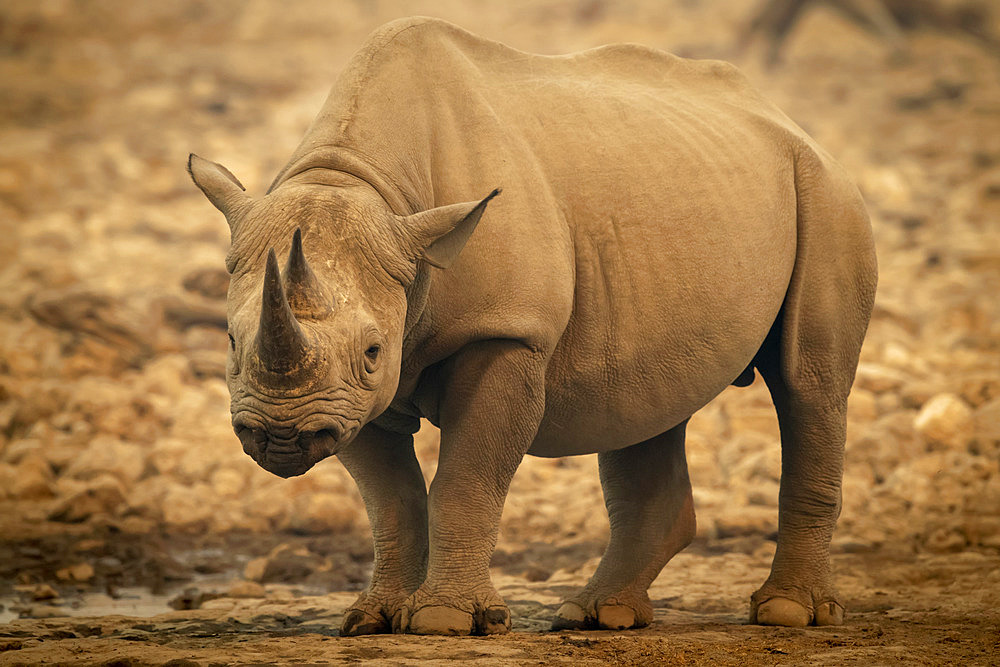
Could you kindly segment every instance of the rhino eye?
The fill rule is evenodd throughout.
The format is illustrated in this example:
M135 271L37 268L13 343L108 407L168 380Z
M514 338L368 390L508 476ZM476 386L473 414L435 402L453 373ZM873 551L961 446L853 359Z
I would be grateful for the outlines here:
M365 370L369 373L373 373L377 368L377 364L380 354L380 345L374 344L367 348L364 354L364 360Z
M231 350L235 351L235 340L231 333L227 333Z

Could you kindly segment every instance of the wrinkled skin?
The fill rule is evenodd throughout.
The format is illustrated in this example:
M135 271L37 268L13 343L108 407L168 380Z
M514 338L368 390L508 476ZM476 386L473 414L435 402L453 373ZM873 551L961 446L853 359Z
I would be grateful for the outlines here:
M231 224L229 318L232 341L228 374L234 426L246 450L263 468L285 477L304 473L319 460L335 454L355 479L366 504L376 549L372 583L345 615L342 633L490 634L509 630L509 611L490 581L488 567L509 482L524 455L559 456L597 452L612 534L605 556L587 587L560 606L553 627L618 629L648 625L653 615L646 589L663 567L695 534L695 516L683 445L686 420L730 384L746 385L759 371L772 394L781 427L782 464L778 545L770 576L750 600L751 622L791 626L843 622L829 567L829 544L839 511L847 400L874 297L876 269L869 221L857 191L837 163L723 63L688 61L636 46L606 47L557 59L520 53L433 19L395 21L376 32L348 66L299 148L263 198L251 198L227 169L192 155L191 177ZM438 473L427 490L414 454L412 437L422 416L442 428Z
M361 206L341 208L324 198L326 187L304 186L283 189L259 204L251 206L236 223L237 228L266 228L276 211L296 210L295 222L310 242L330 249L335 262L316 261L310 264L321 286L336 286L320 290L319 298L331 304L329 312L317 317L298 315L297 320L316 359L305 359L290 385L287 372L273 372L260 362L256 344L261 308L261 268L271 243L289 240L257 235L234 238L232 257L238 257L232 272L229 299L229 333L235 343L230 348L228 371L234 426L248 453L265 469L282 476L300 475L317 462L336 453L337 443L350 440L364 425L388 406L398 383L405 297L402 285L368 262L352 237L334 239L328 229L335 220L389 224Z

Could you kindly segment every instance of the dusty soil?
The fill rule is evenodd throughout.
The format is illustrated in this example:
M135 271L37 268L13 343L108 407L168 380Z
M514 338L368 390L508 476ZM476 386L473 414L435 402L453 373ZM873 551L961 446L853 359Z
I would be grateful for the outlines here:
M954 32L929 26L905 34L905 54L821 7L806 14L785 45L783 65L765 69L759 45L741 54L735 48L749 3L702 0L550 0L504 3L368 1L89 3L23 1L0 7L0 464L0 663L213 664L291 662L476 660L488 663L845 664L997 664L1000 652L1000 58ZM608 535L594 457L526 461L513 482L494 562L494 574L515 615L515 634L498 638L336 637L340 612L365 585L372 557L365 514L352 482L335 459L292 481L271 477L245 457L228 424L228 397L224 383L227 226L188 180L183 167L189 151L223 162L258 195L290 154L340 68L369 31L387 20L411 14L434 14L524 50L556 54L615 41L636 41L689 56L729 58L854 173L870 207L880 258L880 292L850 407L843 513L834 542L834 566L849 612L844 627L797 630L745 626L748 596L766 576L775 533L779 455L774 414L762 384L727 391L691 421L688 450L699 524L697 543L673 561L654 585L655 623L647 630L621 633L543 633L561 595L587 581ZM417 438L427 479L434 475L437 435L430 427ZM984 27L1000 34L1000 11Z
M353 594L304 595L285 584L254 590L242 585L192 611L177 611L148 618L116 616L13 621L0 631L0 664L83 662L93 664L169 664L290 663L352 663L362 660L385 664L474 660L488 664L682 664L702 665L787 664L995 664L1000 651L997 611L1000 557L973 552L945 556L888 554L840 555L835 559L843 594L853 613L845 626L797 630L746 625L744 619L745 597L766 575L773 550L763 543L752 554L695 552L681 554L650 591L656 607L654 623L645 630L621 632L546 632L559 600L582 581L580 576L597 565L595 559L578 572L558 572L543 583L495 572L498 587L514 612L514 634L500 637L458 639L408 636L336 637L342 609L353 601Z

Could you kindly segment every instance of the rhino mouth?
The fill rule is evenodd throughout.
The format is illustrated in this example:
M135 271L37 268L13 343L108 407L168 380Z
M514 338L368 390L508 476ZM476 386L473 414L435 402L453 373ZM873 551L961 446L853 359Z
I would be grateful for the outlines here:
M270 432L265 429L237 425L234 429L242 444L244 451L262 468L282 478L287 478L303 474L321 460L335 453L344 436L338 429L330 428L314 431L295 432L283 437Z

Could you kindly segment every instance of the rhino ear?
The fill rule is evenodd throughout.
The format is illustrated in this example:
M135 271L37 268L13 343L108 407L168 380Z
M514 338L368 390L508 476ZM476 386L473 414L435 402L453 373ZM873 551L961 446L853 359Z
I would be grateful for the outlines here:
M247 203L250 198L245 192L245 188L231 172L221 165L204 159L194 154L189 154L188 170L194 183L198 186L216 208L229 218L231 213Z
M416 256L439 268L448 268L456 259L475 229L484 212L489 201L502 191L498 188L479 202L467 202L439 207L401 218L401 224L408 241Z

